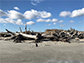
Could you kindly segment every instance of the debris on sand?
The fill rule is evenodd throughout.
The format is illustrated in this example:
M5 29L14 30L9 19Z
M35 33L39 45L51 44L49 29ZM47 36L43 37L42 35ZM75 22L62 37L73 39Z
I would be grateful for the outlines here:
M77 31L78 30L72 29L72 28L69 30L48 29L44 33L40 33L40 32L28 31L26 30L27 28L25 28L25 31L23 33L21 29L19 26L20 32L16 32L16 33L9 31L8 29L6 29L7 32L4 32L4 33L0 33L0 37L3 37L4 38L4 40L10 40L13 39L14 41L13 42L15 42L15 43L21 43L22 41L24 41L24 40L35 40L35 43L37 48L38 47L38 44L36 43L41 42L43 39L49 39L50 41L62 41L62 42L68 42L68 43L71 43L71 41L70 41L72 39L78 38L78 39L84 39L84 32L81 32L81 31ZM7 37L10 37L10 38L7 38ZM26 27L26 26L25 26Z

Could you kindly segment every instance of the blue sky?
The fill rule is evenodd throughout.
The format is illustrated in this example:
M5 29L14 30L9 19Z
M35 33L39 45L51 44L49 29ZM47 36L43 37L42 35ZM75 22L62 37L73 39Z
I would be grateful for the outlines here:
M0 32L4 32L6 28L7 29L8 29L14 32L19 31L19 27L21 27L24 32L25 30L25 20L27 23L28 28L32 29L31 30L40 32L40 31L42 32L46 30L47 29L62 29L67 30L71 28L69 27L75 28L77 30L84 31L84 0L1 0L0 3Z

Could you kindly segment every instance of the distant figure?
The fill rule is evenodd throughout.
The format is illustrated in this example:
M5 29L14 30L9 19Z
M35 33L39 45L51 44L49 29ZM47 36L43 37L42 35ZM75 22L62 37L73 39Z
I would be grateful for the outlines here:
M38 47L38 44L36 42L36 47Z

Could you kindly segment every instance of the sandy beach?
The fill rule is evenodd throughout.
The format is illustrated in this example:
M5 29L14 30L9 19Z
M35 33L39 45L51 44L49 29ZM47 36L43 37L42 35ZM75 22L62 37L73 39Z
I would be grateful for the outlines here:
M83 42L77 42L79 43L73 42L71 43L59 42L43 41L42 43L38 43L38 47L35 47L35 43L32 43L35 41L25 41L25 43L14 43L12 40L8 41L0 40L0 63L84 63L84 42L82 39L81 41Z

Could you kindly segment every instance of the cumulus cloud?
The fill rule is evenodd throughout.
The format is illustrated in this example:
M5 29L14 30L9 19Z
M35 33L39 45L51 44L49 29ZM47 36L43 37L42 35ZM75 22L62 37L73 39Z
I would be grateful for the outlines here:
M55 25L58 23L53 23Z
M84 14L84 8L76 10L74 10L71 15L71 17L76 17L83 16Z
M35 21L40 22L46 22L46 20L42 19L38 19Z
M65 21L61 20L58 22L61 23Z
M39 13L42 18L46 18L51 17L51 13L44 11L40 12Z
M69 22L74 23L74 21L72 20Z
M0 18L0 23L10 23L19 25L23 25L23 23L21 19L19 19L16 21L12 19L8 18L2 19L4 18Z
M52 22L58 22L58 19L52 19Z
M21 25L23 25L23 23L21 19L18 19L16 22L16 24Z
M51 17L51 13L44 11L39 11L32 9L30 10L32 11L26 11L24 14L25 17L27 17L25 18L30 20L34 18L39 18L39 17L43 18L47 18Z
M59 16L66 17L71 15L71 12L69 11L62 11Z
M0 16L6 16L12 19L29 19L30 20L36 18L48 18L52 16L50 12L43 11L39 11L32 9L31 10L25 11L24 14L21 13L17 11L13 10L11 10L7 11L7 13L2 11L1 9L0 11ZM53 21L54 21L54 20L53 19Z
M74 18L72 17L76 17L83 16L84 14L84 8L80 9L71 11L73 12L68 11L64 11L60 12L59 16L66 17L68 16Z
M38 11L32 9L31 11L26 11L24 14L24 15L26 18L27 19L32 20L30 19L37 18L39 15Z
M35 21L40 22L58 22L58 19L51 19L53 20L49 19L44 20L46 19L38 19Z
M46 22L51 22L51 19L47 19L47 20L44 21Z
M30 21L26 23L28 24L26 25L32 25L36 24L32 21Z
M14 10L12 10L8 11L9 15L8 13L9 18L14 19L24 19L26 17L24 17L22 13L21 15L21 13Z
M8 14L0 9L0 16L7 16Z
M34 5L36 5L42 1L44 0L31 0L31 4Z
M6 19L0 18L0 23L11 23L15 24L15 21L9 18L4 18Z
M21 10L17 7L14 7L14 9L19 10Z

